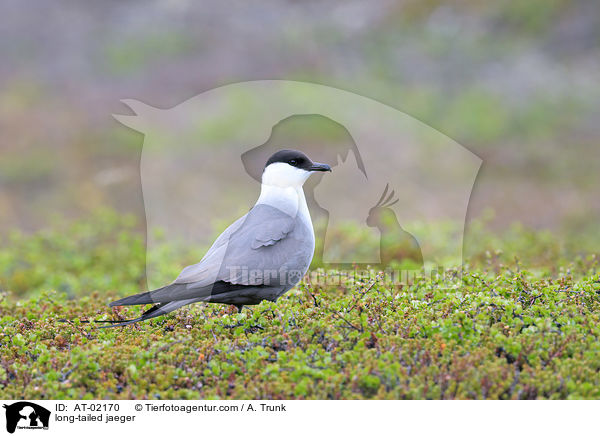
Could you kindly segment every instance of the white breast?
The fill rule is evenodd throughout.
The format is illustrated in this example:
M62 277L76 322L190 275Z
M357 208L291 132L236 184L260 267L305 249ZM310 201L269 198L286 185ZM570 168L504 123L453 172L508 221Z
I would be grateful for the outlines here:
M282 187L266 184L262 184L261 189L261 193L256 203L268 205L278 209L292 217L299 217L312 231L313 229L311 218L302 187Z
M262 177L261 192L256 204L262 204L269 205L278 209L292 217L301 221L309 230L314 243L314 231L312 222L302 186L311 173L302 169L296 168L284 163L272 163L264 171Z

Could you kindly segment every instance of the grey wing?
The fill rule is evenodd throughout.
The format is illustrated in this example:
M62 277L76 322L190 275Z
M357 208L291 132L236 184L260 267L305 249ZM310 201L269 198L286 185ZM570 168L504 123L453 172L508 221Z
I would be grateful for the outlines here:
M224 259L230 239L244 224L249 214L246 214L233 223L218 237L199 263L185 267L173 283L179 284L196 282L200 286L204 286L209 285L217 280L218 273L220 266Z
M247 214L231 225L216 241L199 263L185 268L173 283L157 290L119 300L110 305L141 304L149 302L164 302L189 299L215 301L245 292L255 293L257 288L261 288L261 292L268 292L267 288L275 288L275 295L289 289L299 281L308 268L314 251L314 236L308 226L297 217L293 217L274 207L263 205L257 205Z
M265 205L257 205L250 212L230 226L217 240L199 263L185 268L174 283L179 284L191 284L195 287L201 287L220 281L244 285L259 285L266 284L262 272L297 266L298 262L309 254L311 258L314 247L314 237L305 226L301 224L297 218L271 206Z
M314 250L314 236L311 229L297 216L293 217L271 206L260 205L253 209L246 222L231 238L217 279L236 284L278 286L289 288L298 281L306 271L311 260Z

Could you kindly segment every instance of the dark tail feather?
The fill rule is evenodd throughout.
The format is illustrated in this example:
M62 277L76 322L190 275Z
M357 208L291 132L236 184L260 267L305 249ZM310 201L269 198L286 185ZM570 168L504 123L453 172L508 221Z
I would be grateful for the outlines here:
M155 305L146 311L138 318L127 320L96 320L93 322L110 324L112 325L101 326L96 328L108 328L124 326L143 321L169 313L183 306L198 301L193 299L189 299L187 300L175 301L167 303L160 303ZM83 323L89 323L92 321L79 321ZM68 322L68 320L61 319L60 321Z
M134 319L121 321L112 321L116 323L111 325L103 326L97 328L108 328L124 326L143 321L169 313L181 307L198 301L197 299L189 299L187 300L174 301L166 303L160 303L155 305L148 310L143 313L140 317Z
M187 300L191 298L189 294L196 293L201 294L207 291L209 296L214 286L208 286L204 288L199 288L193 291L188 290L188 284L177 284L173 283L155 290L129 296L113 302L109 303L110 307L118 306L135 305L147 304L166 303L176 300Z
M194 299L205 299L230 292L250 287L254 288L258 286L234 284L222 281L218 281L209 285L195 287L193 283L173 283L155 290L126 297L116 301L109 303L109 307L118 306L148 304L165 303ZM259 288L264 285L258 285Z
M130 320L78 320L82 324L88 324L93 322L96 323L108 323L114 325L95 327L98 328L102 328L117 327L123 325L127 325L131 323L137 322L142 320L142 317ZM58 322L72 322L71 320L65 319L59 319Z
M109 307L120 306L131 305L152 304L157 302L153 297L153 293L163 290L168 287L165 286L156 290L142 293L129 296L113 302L109 303Z
M88 323L88 324L93 322L96 323L117 323L124 322L124 320L79 320L79 323L84 324ZM57 320L59 322L66 322L68 323L73 321L71 320L70 320L62 318Z
M96 327L99 329L101 329L125 326L139 322L144 320L143 316L138 318L129 320L121 321L111 321L109 322L114 322L114 324Z

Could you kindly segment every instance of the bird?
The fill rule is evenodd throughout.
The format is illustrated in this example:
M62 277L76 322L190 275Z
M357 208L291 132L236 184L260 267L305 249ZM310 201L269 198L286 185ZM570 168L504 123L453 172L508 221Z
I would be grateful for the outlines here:
M312 260L315 248L314 230L302 186L312 173L331 171L329 164L314 162L301 151L284 149L276 152L268 159L262 173L260 194L256 203L248 212L233 223L217 238L199 263L185 267L172 283L152 291L136 294L111 302L109 306L122 306L155 304L136 319L101 321L113 324L101 328L124 326L164 315L189 304L203 302L233 305L241 312L244 305L255 305L264 300L275 302L278 298L297 284L306 273Z

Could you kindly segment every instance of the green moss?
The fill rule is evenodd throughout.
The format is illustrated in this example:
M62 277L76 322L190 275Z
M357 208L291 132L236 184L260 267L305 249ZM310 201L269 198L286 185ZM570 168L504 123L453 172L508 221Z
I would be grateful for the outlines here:
M292 398L347 399L552 398L600 398L600 306L600 278L595 254L567 257L550 235L514 227L505 239L483 232L463 269L431 279L419 279L411 283L370 282L367 278L340 277L342 282L322 285L303 283L274 303L264 302L236 314L226 306L199 304L187 307L167 316L125 328L99 329L78 320L137 316L143 308L123 308L113 313L106 304L117 296L136 291L143 276L143 246L129 219L103 213L94 222L67 224L64 228L31 236L13 235L0 250L0 266L6 291L0 302L0 388L4 397L39 399L97 398L102 399L131 398L143 399L242 398L281 399ZM166 270L179 268L172 246L160 251ZM535 262L515 261L515 254L535 258L539 252L546 254ZM499 241L508 251L497 250Z

